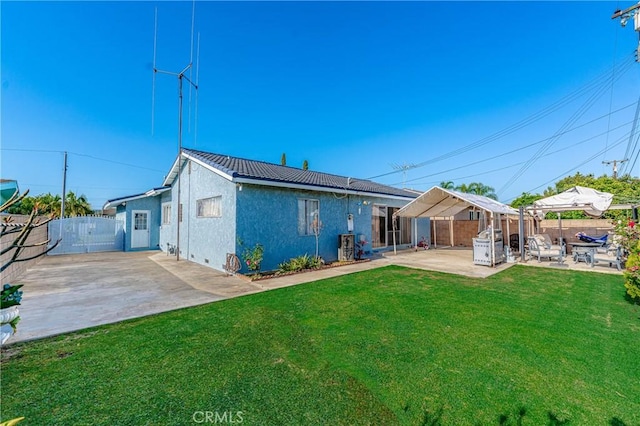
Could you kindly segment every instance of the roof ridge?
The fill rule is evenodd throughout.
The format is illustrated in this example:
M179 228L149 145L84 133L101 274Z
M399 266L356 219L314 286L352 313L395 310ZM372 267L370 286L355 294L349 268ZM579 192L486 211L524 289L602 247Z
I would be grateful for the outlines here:
M264 160L258 160L230 155L211 152L188 148L183 147L182 149L188 151L209 155L224 157L231 159L246 161L254 163L265 164L271 166L281 167L303 172L313 173L320 174L328 176L338 177L351 180L351 182L357 181L364 182L372 182L381 185L385 184L380 184L369 179L352 177L319 171L313 170L305 170L301 168L269 162ZM238 170L232 170L236 172Z

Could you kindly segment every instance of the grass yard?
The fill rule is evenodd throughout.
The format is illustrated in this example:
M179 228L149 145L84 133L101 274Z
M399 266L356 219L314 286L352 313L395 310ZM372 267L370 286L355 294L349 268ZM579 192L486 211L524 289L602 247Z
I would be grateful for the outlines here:
M484 280L398 267L388 267L139 319L49 339L11 346L2 356L2 420L26 415L23 425L144 425L163 425L227 423L259 424L556 425L640 425L640 309L625 300L622 276L517 266Z

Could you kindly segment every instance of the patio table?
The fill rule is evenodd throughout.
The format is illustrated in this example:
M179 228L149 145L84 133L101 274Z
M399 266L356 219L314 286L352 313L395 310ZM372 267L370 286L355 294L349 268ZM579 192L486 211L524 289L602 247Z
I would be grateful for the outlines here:
M576 243L571 243L574 263L577 263L581 261L588 263L592 266L594 261L594 255L598 247L602 247L602 244L596 243L578 242L574 242Z

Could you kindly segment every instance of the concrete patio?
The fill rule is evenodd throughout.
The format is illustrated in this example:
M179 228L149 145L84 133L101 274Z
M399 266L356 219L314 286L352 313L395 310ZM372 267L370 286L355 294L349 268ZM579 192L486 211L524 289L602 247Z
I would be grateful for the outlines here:
M384 257L389 263L414 268L445 272L474 277L484 278L504 270L516 264L535 267L542 267L566 270L615 274L621 275L622 272L603 263L599 263L592 267L584 262L574 262L570 254L560 265L557 260L544 260L540 262L534 259L522 262L518 256L515 263L501 263L495 267L491 267L473 264L473 251L469 248L447 247L443 248L417 251L409 250L399 251L396 255L391 252L385 253Z

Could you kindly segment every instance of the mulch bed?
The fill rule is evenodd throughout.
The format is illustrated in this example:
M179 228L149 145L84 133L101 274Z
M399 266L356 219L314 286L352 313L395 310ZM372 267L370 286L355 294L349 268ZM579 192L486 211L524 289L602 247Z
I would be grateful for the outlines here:
M318 268L306 269L298 271L284 272L273 271L263 272L258 274L246 275L238 273L236 275L239 277L248 281L257 281L281 277L327 269L350 265L360 263L369 262L371 259L359 259L361 260L347 261L339 261L324 265Z

